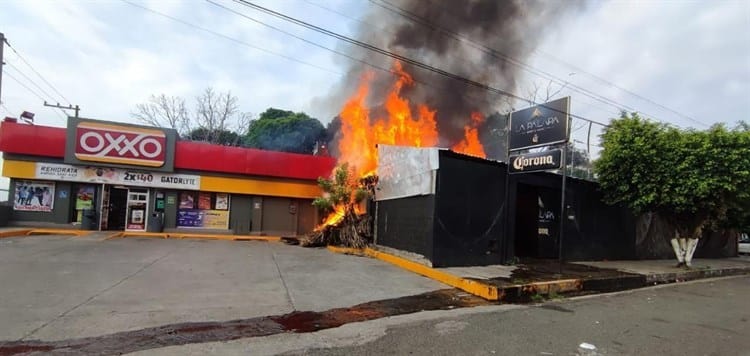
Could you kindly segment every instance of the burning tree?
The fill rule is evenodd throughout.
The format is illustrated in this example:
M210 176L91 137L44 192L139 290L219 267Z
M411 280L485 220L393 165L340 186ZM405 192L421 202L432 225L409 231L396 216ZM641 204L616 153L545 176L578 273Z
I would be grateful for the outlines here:
M328 215L324 222L300 242L304 246L337 245L358 248L364 247L371 241L372 237L370 218L365 212L363 206L372 194L376 180L375 176L369 176L361 178L355 177L355 171L349 168L348 164L344 163L335 168L332 179L319 178L318 182L325 195L314 200L312 204Z

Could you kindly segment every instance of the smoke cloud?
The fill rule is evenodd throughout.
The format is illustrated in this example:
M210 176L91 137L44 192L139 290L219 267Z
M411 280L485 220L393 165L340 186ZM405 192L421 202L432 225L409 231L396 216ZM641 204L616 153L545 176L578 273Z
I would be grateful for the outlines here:
M516 93L524 70L508 61L508 57L521 62L526 62L536 47L550 31L557 30L561 18L583 8L583 2L574 1L486 0L452 1L427 0L388 0L372 2L371 11L364 19L359 31L358 39L398 54L499 89ZM507 110L512 100L465 83L405 64L404 68L412 75L417 83L401 92L413 103L425 103L436 110L441 146L447 147L461 139L464 133L463 128L470 120L471 112L477 111L486 115ZM331 97L331 102L340 105L353 93L364 71L373 71L370 67L358 63L346 62L349 66L345 80ZM370 93L371 108L376 113L394 79L390 74L377 71ZM358 47L345 47L351 55L382 67L390 68L393 60ZM500 125L499 120L488 120L481 131L488 132ZM499 54L476 48L479 46L493 49Z

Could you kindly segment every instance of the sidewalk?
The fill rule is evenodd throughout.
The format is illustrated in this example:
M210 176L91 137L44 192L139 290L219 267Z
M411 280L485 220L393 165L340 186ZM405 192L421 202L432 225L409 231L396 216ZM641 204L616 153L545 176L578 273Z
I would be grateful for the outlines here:
M743 274L750 274L750 257L740 257L717 259L695 259L690 269L676 267L676 260L641 260L577 262L560 264L557 260L525 259L513 266L499 265L469 267L431 268L412 260L376 248L356 249L329 247L332 252L361 255L378 259L465 291L488 300L503 302L525 302L557 297L562 294L571 295L601 293L639 288L655 284L679 282L696 279Z
M495 266L448 268L438 268L438 270L498 288L499 301L520 302L544 298L553 298L559 294L585 294L610 292L638 288L656 284L680 282L697 279L744 274L750 274L750 256L718 259L694 259L692 269L678 268L675 260L638 260L616 261L598 261L567 263L560 264L553 260L525 260L514 266Z

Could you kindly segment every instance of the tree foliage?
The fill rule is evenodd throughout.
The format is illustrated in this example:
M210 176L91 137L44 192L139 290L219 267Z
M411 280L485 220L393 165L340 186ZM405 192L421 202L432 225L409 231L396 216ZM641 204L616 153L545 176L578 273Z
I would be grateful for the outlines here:
M595 165L601 187L608 203L625 205L637 214L649 212L658 213L672 222L682 235L699 239L701 230L711 226L738 227L746 223L748 199L750 194L750 131L740 128L730 130L721 125L716 125L705 131L683 130L663 124L648 121L635 114L623 113L620 119L613 120L602 135L603 150Z
M344 163L336 167L331 179L319 178L318 182L324 194L313 201L313 205L319 208L326 218L324 223L302 239L301 244L305 246L337 245L358 248L364 247L372 240L371 220L370 216L364 212L363 203L372 193L377 180L374 176L359 178L355 177L354 171L349 168L348 164Z
M326 140L326 130L320 122L304 113L297 113L273 108L269 108L259 116L257 120L252 121L244 141L246 146L260 149L309 154L313 152L316 142Z

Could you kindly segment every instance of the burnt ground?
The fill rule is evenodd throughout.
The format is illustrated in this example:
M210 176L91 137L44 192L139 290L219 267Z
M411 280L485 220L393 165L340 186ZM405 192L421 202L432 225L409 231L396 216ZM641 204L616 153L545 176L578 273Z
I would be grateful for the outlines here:
M52 341L31 340L27 341L0 341L0 355L15 355L33 353L76 355L101 355L120 354L178 345L223 341L285 333L307 333L336 327L346 324L423 311L444 310L494 304L455 289L447 289L410 296L364 303L347 308L337 308L320 312L304 311L278 315L218 322L191 322L166 325L91 337Z

